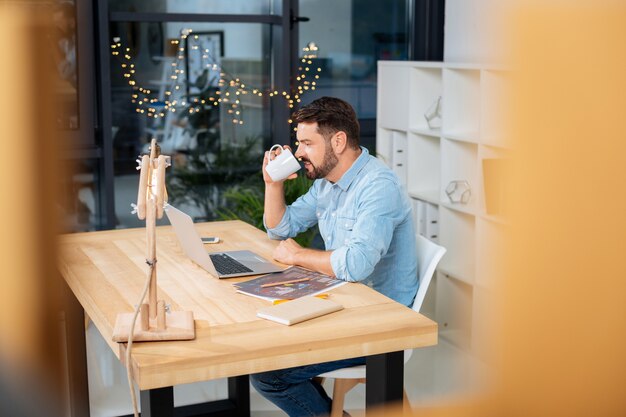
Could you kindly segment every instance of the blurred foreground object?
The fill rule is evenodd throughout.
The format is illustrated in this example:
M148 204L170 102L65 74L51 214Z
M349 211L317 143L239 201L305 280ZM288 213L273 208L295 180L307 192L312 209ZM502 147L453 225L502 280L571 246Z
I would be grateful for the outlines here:
M626 301L626 264L624 260L624 242L626 234L626 194L622 192L626 178L626 131L623 124L626 111L626 4L622 1L585 1L525 2L516 14L513 48L519 77L513 102L516 159L512 187L514 191L510 205L513 230L511 250L512 256L502 294L502 320L499 377L500 416L626 416Z
M0 246L0 262L2 266L0 284L0 415L13 417L32 416L59 416L62 394L60 348L60 327L57 278L55 266L55 207L53 203L56 183L56 152L57 140L51 101L50 76L45 51L46 37L49 27L42 14L35 7L14 3L10 5L0 5L0 53L4 58L0 71L0 89L4 96L0 103L0 140L3 157L0 166L0 191L3 198L0 207L0 220L3 237Z

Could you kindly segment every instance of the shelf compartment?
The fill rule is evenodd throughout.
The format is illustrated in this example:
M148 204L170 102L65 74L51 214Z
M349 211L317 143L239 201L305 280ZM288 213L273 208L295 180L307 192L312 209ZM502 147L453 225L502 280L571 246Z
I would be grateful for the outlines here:
M507 198L508 184L510 180L510 166L511 162L510 151L500 148L484 145L480 145L478 157L479 161L478 167L479 169L479 194L481 197L478 202L479 212L482 216L496 220L505 221L505 217L507 212Z
M443 74L443 122L442 131L444 136L448 135L458 138L465 138L469 140L475 140L479 137L480 129L480 70L443 69Z
M430 197L436 194L436 199L435 203L438 203L438 191L440 187L441 155L440 154L440 139L438 138L410 133L408 139L408 161L409 161L407 173L407 189L410 194L420 195L423 194Z
M458 347L465 350L470 349L472 319L473 287L457 280L451 279L444 274L438 271L437 278L437 289L436 314L441 337Z
M463 204L455 204L451 203L448 201L449 202L445 202L439 203L443 206L446 207L451 210L466 214L473 216L477 215L474 209Z
M390 168L392 168L393 145L392 140L392 131L388 129L380 128L379 127L377 135L376 152L376 156L380 159Z
M441 187L440 198L442 202L450 203L450 205L459 207L459 210L468 211L474 213L477 208L477 201L479 201L479 193L481 188L478 183L478 171L477 167L478 157L478 145L471 143L455 141L443 138L441 141L441 154L446 156L441 158ZM445 189L451 181L463 181L467 181L471 188L471 195L466 204L460 203L452 203L446 194Z
M379 122L379 126L390 129L402 130L406 131L408 127L409 110L407 104L409 101L409 77L411 68L407 66L388 66L380 64L380 69L384 68L384 72L379 70L377 93L378 97L377 104L377 115Z
M467 274L463 275L462 271L456 270L447 269L446 265L440 265L438 271L446 276L451 279L457 280L467 285L473 286L473 283L467 275Z
M512 96L510 88L512 84L510 78L510 74L505 71L493 70L482 70L481 75L481 141L485 144L506 148L510 148L511 136L511 104Z
M473 137L469 137L466 135L456 135L449 132L442 136L442 137L446 139L457 141L464 143L469 143L480 144L480 140L478 136Z
M474 355L487 363L494 358L495 334L497 316L494 293L481 287L473 287L473 294L472 329L472 335L471 350Z
M412 205L415 227L417 234L426 238L436 243L439 241L439 206L435 204L418 199L412 199Z
M507 248L509 243L508 234L508 226L479 217L476 220L476 272L475 283L489 290L497 290L496 285L500 285L506 280L505 273L506 275L505 263L508 255Z
M410 197L414 199L422 200L427 202L435 204L439 204L439 189L432 189L434 190L415 191L409 190L408 192Z
M473 283L475 274L475 243L476 239L475 230L475 217L467 214L452 210L444 206L439 206L439 238L440 244L446 248L447 252L442 259L441 264L441 270L449 272L452 275L468 283Z
M430 132L437 135L440 131L442 119L441 114L437 120L433 120L433 123L437 123L440 128L432 129L430 128L424 115L431 106L436 103L437 99L442 96L442 70L439 68L412 68L410 74L410 100L409 104L410 112L409 128L417 130Z
M424 129L418 128L411 128L409 131L413 133L427 136L431 137L438 138L442 135L441 134L440 130L433 130L425 128Z

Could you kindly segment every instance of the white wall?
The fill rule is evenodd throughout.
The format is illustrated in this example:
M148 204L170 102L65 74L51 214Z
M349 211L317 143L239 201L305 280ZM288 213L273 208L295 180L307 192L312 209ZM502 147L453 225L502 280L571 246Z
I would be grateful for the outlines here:
M444 42L444 62L481 63L491 64L504 61L506 54L505 36L507 9L513 2L509 0L446 0Z

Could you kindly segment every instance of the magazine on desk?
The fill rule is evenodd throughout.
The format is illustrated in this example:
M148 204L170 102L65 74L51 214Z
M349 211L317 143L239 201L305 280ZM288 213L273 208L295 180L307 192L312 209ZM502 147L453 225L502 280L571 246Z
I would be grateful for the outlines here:
M270 274L245 282L233 284L238 292L248 295L272 301L283 299L294 299L305 296L311 296L316 295L345 284L346 282L317 272L311 271L297 266L293 266L283 271Z

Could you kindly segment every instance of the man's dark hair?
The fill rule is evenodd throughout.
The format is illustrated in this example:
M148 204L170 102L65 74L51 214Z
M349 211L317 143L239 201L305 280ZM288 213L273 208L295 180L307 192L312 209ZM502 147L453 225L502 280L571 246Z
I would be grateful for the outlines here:
M354 110L350 104L340 99L331 97L322 97L301 108L292 115L292 119L294 123L312 123L317 122L319 133L328 141L331 136L339 131L345 132L348 146L354 149L359 149L359 144L360 130L356 115Z

